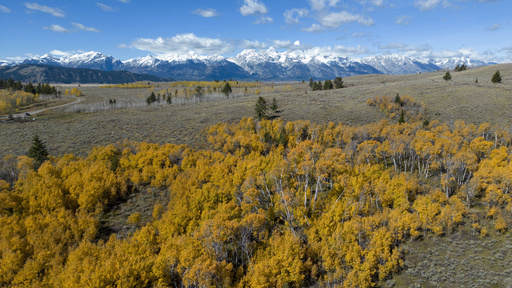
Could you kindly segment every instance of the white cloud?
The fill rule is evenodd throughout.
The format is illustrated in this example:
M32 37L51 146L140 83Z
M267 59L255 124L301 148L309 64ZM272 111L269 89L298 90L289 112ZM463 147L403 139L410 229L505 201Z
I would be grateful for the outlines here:
M316 24L312 24L309 28L303 28L302 30L306 32L315 33L321 32L323 31L323 27L321 25L314 23Z
M263 15L268 13L268 10L266 6L262 3L258 2L258 0L244 0L244 5L239 9L240 13L244 16L260 14Z
M350 56L359 55L363 55L368 53L368 49L359 45L355 47L347 47L338 45L333 48L331 46L321 47L314 47L304 51L305 55L316 56L320 55L323 56L346 57Z
M71 32L71 31L59 25L58 25L55 24L48 27L43 27L43 29L48 30L50 30L54 32L61 33L66 33Z
M65 17L65 15L64 11L58 8L54 8L42 5L40 5L37 3L24 3L24 4L27 9L48 13L56 17Z
M258 24L269 24L274 22L273 18L265 16L262 16L253 23Z
M112 7L102 3L97 2L97 6L101 8L103 11L108 12L117 11L117 8Z
M363 5L367 3L368 2L373 5L379 7L383 6L384 4L383 0L362 0L359 2Z
M413 4L418 7L419 7L419 9L423 11L427 10L431 10L438 6L443 0L418 0ZM444 1L443 4L444 6L448 6L450 5L448 1Z
M403 25L408 26L413 18L411 16L403 15L404 16L400 16L395 19L395 24L399 25Z
M285 20L286 23L289 24L297 24L299 23L299 19L308 15L308 10L306 9L301 9L293 8L295 9L287 10L283 13Z
M199 15L205 18L217 17L219 14L215 9L209 8L207 9L198 9L193 12L194 14Z
M336 7L336 5L341 1L337 0L308 0L308 1L310 5L313 10L321 11L329 7Z
M278 49L288 49L293 45L291 41L287 40L274 40L273 42L273 46Z
M149 51L154 53L177 54L183 54L187 53L191 50L199 54L223 54L231 52L233 49L231 45L223 40L203 37L198 37L192 33L180 34L170 38L162 38L160 37L155 39L143 38L138 38L132 42L131 47L141 50Z
M496 23L496 24L493 25L489 27L486 27L486 30L493 31L499 30L501 27L501 25Z
M10 13L11 11L10 9L2 5L0 5L0 11L6 13Z
M91 27L87 27L80 23L75 23L73 22L72 24L75 29L84 31L93 32L99 32L99 30L95 28Z
M76 51L64 51L58 50L54 49L56 50L52 50L48 53L55 56L69 56L73 55L77 53Z
M390 43L392 44L383 45L379 45L378 47L379 49L388 50L394 50L404 52L419 52L432 51L432 47L430 45L424 44L418 46L412 45L408 45L400 43Z
M357 22L363 25L369 26L374 25L374 21L370 18L366 19L360 15L354 15L345 11L340 12L336 12L321 16L318 20L325 27L333 28L337 28L345 24Z
M119 2L128 3L131 1L129 0L118 0Z
M243 40L239 46L239 48L244 49L264 49L268 47L267 45L258 41Z

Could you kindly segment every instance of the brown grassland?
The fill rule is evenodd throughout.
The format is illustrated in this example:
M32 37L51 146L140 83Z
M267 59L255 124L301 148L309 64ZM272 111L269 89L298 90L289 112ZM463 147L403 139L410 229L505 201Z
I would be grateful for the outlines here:
M70 153L76 156L87 156L94 148L124 141L183 144L199 149L208 148L207 129L219 123L235 124L247 117L254 117L256 100L262 95L269 104L274 97L279 105L278 113L271 115L284 121L307 120L314 124L339 123L355 127L376 122L386 118L385 113L368 105L367 101L378 96L407 95L424 104L430 122L437 121L453 126L456 120L462 120L467 124L490 123L512 133L512 64L502 64L452 73L452 80L446 81L442 78L445 72L426 73L413 75L363 75L344 78L345 89L312 92L309 88L307 78L305 83L260 83L258 88L252 86L248 92L236 87L229 98L219 95L204 98L200 101L191 100L187 103L168 104L163 100L148 106L144 100L152 91L148 88L101 88L97 85L85 85L64 87L60 89L78 88L82 92L84 100L73 106L47 111L37 115L33 121L0 121L0 160L9 155L26 155L35 134L42 140L51 156L61 156ZM407 240L404 245L403 264L398 272L384 279L378 279L377 286L384 287L503 287L512 281L512 271L510 267L512 256L511 232L500 233L492 227L494 222L483 216L485 212L472 207L471 214L481 218L481 231L490 226L487 237L472 228L471 221L441 236L431 234ZM153 207L160 205L165 206L170 201L169 189L146 187L148 193L128 193L115 203L111 201L101 221L100 241L107 241L110 233L116 233L121 240L158 216ZM155 94L165 89L173 94L176 88L170 83L152 83ZM491 83L491 77L497 69L503 77L502 83L497 84ZM271 238L270 242L276 247L280 245ZM141 187L128 187L133 191ZM255 89L261 89L259 94L254 93ZM116 105L108 103L116 99ZM84 244L83 253L88 252ZM49 165L43 168L50 171Z
M339 90L319 91L310 91L307 83L293 83L291 91L282 92L278 87L288 85L283 83L263 84L276 87L271 93L181 105L145 105L144 100L137 107L121 109L110 109L93 113L70 113L63 109L38 115L36 121L26 122L1 123L0 136L2 143L0 147L0 157L10 154L24 155L28 149L34 134L40 135L51 154L56 156L68 153L85 157L94 146L104 145L125 140L165 143L187 144L196 148L204 147L206 143L203 133L204 129L220 122L236 123L244 117L255 117L254 106L258 97L263 96L269 102L275 97L281 111L278 116L285 121L308 120L314 123L341 123L353 126L372 123L384 118L385 114L367 105L366 101L371 97L380 96L408 95L425 104L430 113L430 119L450 123L459 119L473 124L489 123L512 127L512 119L509 114L512 109L512 64L504 64L451 73L454 79L447 81L441 79L445 72L427 73L412 75L364 75L345 78L344 82L348 87ZM115 88L101 89L96 85L81 85L79 88L86 99L78 105L88 107L108 106L109 99L116 99L117 103L122 103L124 98L143 98L149 96L149 89L129 89ZM493 84L490 79L498 68L501 72L503 79L502 84ZM155 92L165 88L175 89L165 84L156 84Z

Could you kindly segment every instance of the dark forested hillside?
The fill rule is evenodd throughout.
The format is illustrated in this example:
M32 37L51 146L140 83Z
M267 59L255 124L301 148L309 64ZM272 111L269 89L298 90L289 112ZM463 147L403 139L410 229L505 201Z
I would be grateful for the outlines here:
M90 83L102 83L116 84L140 81L151 81L155 82L168 81L170 80L151 75L139 74L123 71L104 71L80 68L69 68L45 65L19 65L17 66L10 66L0 67L0 79L7 79L11 78L17 81L41 83L79 83L83 84Z

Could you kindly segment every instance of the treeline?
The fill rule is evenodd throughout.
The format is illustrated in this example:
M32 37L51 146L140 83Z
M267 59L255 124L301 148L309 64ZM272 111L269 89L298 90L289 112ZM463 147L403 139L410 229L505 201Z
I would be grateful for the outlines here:
M317 82L313 81L312 77L309 82L309 87L313 90L311 91L324 90L338 89L343 88L343 81L341 77L337 77L333 80L326 80L323 84L320 80Z
M60 93L55 87L48 84L49 83L43 84L39 83L35 85L30 82L24 85L19 81L15 81L11 78L7 79L9 80L0 79L0 89L9 89L15 91L23 91L29 93L36 94L55 95L59 95Z
M408 239L418 239L430 234L443 235L464 225L484 237L488 232L481 221L489 221L501 233L511 226L512 159L510 152L512 137L508 129L487 124L477 126L458 121L452 126L434 121L425 127L422 122L393 124L384 121L360 127L352 127L333 123L318 125L306 121L284 122L278 119L257 121L250 118L235 124L217 124L206 131L211 149L196 151L182 145L125 142L93 149L87 159L68 155L59 158L51 157L35 171L32 158L5 157L0 166L0 286L115 287L312 287L371 287L398 271L403 264L401 244ZM155 205L150 222L140 223L140 215L133 215L126 221L140 224L140 229L125 239L102 234L101 217L129 193L143 193L149 186L172 191L168 207Z

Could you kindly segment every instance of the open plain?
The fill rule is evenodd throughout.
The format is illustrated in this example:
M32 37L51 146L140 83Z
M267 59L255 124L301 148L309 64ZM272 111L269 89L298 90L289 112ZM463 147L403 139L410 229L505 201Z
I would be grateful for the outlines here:
M475 124L488 123L503 126L512 126L512 64L501 64L452 73L452 81L443 80L444 71L411 75L363 75L344 78L345 88L325 91L311 91L307 80L303 83L262 83L266 87L260 95L234 90L230 98L218 96L201 102L167 105L165 101L147 106L144 99L151 93L150 89L101 88L97 85L65 86L60 89L78 88L82 91L84 100L77 105L48 111L37 116L35 121L0 123L0 158L9 154L24 155L30 147L31 139L37 134L45 143L50 154L56 156L68 153L85 157L94 146L106 145L124 140L184 144L197 148L205 147L207 143L203 133L204 129L220 122L234 123L245 117L255 117L255 102L261 95L269 102L276 97L280 113L274 115L286 121L308 120L314 123L342 123L354 126L371 123L385 118L385 114L367 105L366 101L371 97L382 96L408 95L426 104L429 120L451 123L458 119ZM490 79L496 70L501 71L503 82L495 85ZM153 83L155 92L164 89L172 89L169 83ZM118 105L109 105L109 99L115 99Z

